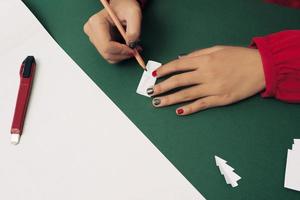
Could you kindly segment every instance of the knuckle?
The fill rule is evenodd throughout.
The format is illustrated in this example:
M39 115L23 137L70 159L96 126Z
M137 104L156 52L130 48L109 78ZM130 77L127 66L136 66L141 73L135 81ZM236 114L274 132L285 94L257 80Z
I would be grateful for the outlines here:
M99 18L97 14L95 14L91 16L88 21L88 24L92 25L97 23L99 20Z
M180 75L174 75L174 76L170 78L170 83L175 87L180 86L180 85L182 81L180 77L178 76Z
M163 90L163 88L162 84L158 84L154 86L154 90L156 94L160 94Z
M185 113L187 114L191 114L197 111L196 110L193 106L192 106L187 107L185 109Z
M197 102L197 105L198 109L203 110L203 109L207 109L208 107L208 102L207 101L203 101L201 100Z
M185 109L184 109L186 114L190 114L194 113L198 110L200 109L197 109L195 105L187 105Z
M208 54L202 55L202 59L204 63L208 64L212 62L215 58L215 57L214 53L212 53Z
M118 61L111 60L107 60L108 63L112 64L116 64L117 62Z
M211 48L217 49L221 49L225 47L222 45L215 45Z
M172 100L173 99L169 96L166 96L162 98L162 101L164 105L170 105Z
M177 95L177 99L183 101L185 101L189 99L189 95L185 92L184 92L179 95Z
M135 29L135 32L131 32L127 34L129 35L127 36L129 40L130 41L134 41L139 39L140 34L137 29L136 31Z
M180 70L180 66L184 64L183 63L181 59L178 59L174 61L173 65L173 69L176 71Z
M228 104L233 103L235 98L233 97L235 96L229 93L224 94L222 95L222 99L224 104Z
M184 91L179 95L178 99L181 99L183 101L187 101L191 100L192 94L190 92Z
M142 16L142 12L139 6L139 5L135 6L132 6L131 9L128 10L128 14L130 14L132 16L137 17L141 17Z
M102 52L102 57L106 60L112 60L112 56L109 54L104 52L103 54Z
M84 33L88 35L90 31L89 25L88 22L86 22L83 27L83 29Z
M106 45L102 47L102 49L103 55L110 56L110 49L108 45Z

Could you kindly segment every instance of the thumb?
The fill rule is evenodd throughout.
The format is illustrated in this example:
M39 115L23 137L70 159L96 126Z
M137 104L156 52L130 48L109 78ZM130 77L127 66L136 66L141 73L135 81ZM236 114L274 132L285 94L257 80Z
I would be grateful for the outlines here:
M126 27L127 43L130 47L135 48L139 39L141 30L142 14L140 9L136 9L135 11L129 12L126 21Z

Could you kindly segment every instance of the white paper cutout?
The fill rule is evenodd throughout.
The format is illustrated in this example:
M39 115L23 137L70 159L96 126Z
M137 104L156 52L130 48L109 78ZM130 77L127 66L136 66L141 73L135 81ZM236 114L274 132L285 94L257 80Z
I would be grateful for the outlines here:
M147 97L151 97L147 94L147 89L154 86L156 81L156 78L152 76L152 72L156 70L157 68L161 66L161 63L160 63L153 61L149 60L146 66L147 71L144 71L139 83L138 87L136 91L139 94Z
M294 143L292 146L292 150L288 149L287 156L286 169L285 174L285 178L284 187L287 188L295 190L300 191L300 139L294 139Z
M224 177L227 184L231 184L232 188L233 187L239 186L238 185L237 181L241 179L241 177L234 172L234 168L233 168L227 164L227 161L226 161L221 158L217 156L215 156L216 165L219 167L220 172Z

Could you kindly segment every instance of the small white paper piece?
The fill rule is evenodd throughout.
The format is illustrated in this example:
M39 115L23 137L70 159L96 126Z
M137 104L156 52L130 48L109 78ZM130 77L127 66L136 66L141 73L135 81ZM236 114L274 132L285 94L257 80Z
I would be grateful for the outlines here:
M156 78L152 76L152 72L154 71L161 66L161 63L160 63L153 61L149 60L146 66L147 71L144 71L139 83L138 87L136 91L139 94L147 97L151 97L147 94L147 89L154 86L156 81Z
M216 165L219 167L220 173L224 176L226 183L231 185L233 187L239 186L238 185L237 181L241 179L241 177L234 172L234 168L233 168L227 164L227 161L226 161L221 158L217 156L215 156Z
M300 191L300 140L298 139L294 139L294 143L292 146L292 150L288 149L287 156L286 169L285 174L285 178L284 187L298 191Z

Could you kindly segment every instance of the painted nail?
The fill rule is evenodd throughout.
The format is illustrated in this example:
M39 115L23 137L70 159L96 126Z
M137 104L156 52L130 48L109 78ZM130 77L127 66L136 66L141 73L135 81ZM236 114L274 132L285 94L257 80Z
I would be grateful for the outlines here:
M161 102L162 101L158 98L154 98L152 101L152 103L154 106L158 106Z
M177 112L178 115L180 115L184 113L184 110L182 109L178 109Z
M154 88L152 87L147 89L147 93L148 95L152 95L154 92Z
M133 49L137 47L140 43L140 42L138 39L137 41L129 42L129 45L128 46Z
M180 54L179 53L178 58L181 58L187 55L186 53L182 53L184 54Z
M155 77L157 76L157 71L156 70L152 72L152 76Z

